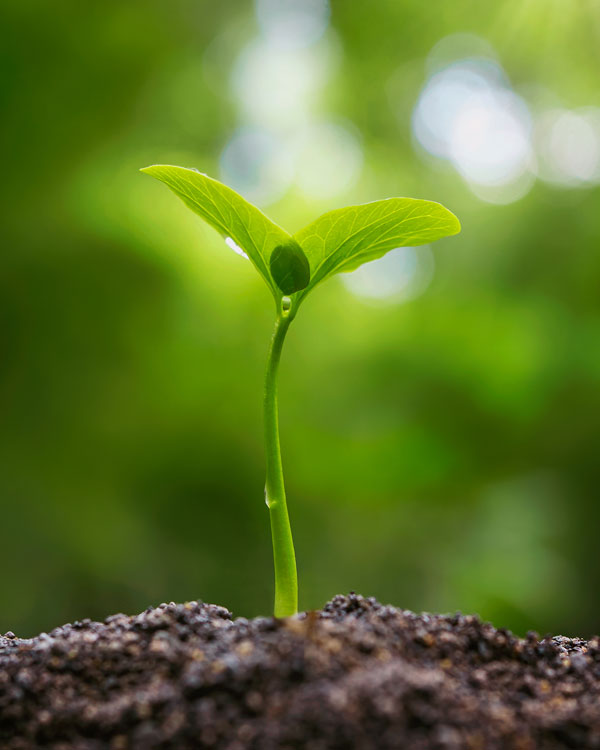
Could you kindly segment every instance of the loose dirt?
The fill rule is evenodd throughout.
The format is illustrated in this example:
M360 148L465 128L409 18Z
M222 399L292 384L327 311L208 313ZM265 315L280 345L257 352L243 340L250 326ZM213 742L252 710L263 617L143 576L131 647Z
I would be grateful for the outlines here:
M32 639L0 635L0 749L52 748L56 750L132 750L214 748L231 750L360 749L450 750L600 748L600 639L540 638L532 632L523 640L481 621L476 616L416 614L352 594L336 597L321 610L282 620L233 618L225 608L197 602L164 604L135 616L115 615L100 623L87 620L66 625Z

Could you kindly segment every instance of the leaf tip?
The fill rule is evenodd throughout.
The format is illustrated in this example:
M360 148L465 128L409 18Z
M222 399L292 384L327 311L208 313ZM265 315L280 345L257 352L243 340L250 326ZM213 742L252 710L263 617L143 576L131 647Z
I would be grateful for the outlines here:
M453 229L454 229L453 234L457 234L461 232L462 228L461 222L460 221L456 215L451 212L450 213L452 217Z
M157 167L159 165L150 165L139 169L139 171L146 174L153 175L153 173Z
M447 228L446 232L444 236L453 236L461 232L462 228L460 221L456 215L442 204L438 204L443 211L447 222Z

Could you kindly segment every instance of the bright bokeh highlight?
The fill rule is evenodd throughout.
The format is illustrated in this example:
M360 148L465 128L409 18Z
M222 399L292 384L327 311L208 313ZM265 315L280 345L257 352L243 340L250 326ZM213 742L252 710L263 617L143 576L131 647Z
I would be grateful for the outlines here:
M479 197L494 203L509 203L525 194L524 186L529 187L533 182L526 177L532 173L534 161L531 143L531 117L525 101L512 91L502 70L495 61L484 59L465 59L450 64L430 77L422 91L413 114L413 132L419 144L431 154L450 162Z
M256 15L263 35L275 46L282 49L297 49L311 45L323 35L329 23L330 9L328 0L256 0Z
M413 299L424 293L433 278L435 266L434 257L430 247L426 245L417 248L409 247L396 248L381 258L370 262L349 273L342 274L340 277L347 290L366 303L377 304L395 304Z
M566 187L582 187L600 182L600 108L590 107L572 111L564 109L549 110L540 116L536 129L536 139L540 162L540 177L549 182Z
M454 34L439 41L430 52L426 64L429 76L416 102L412 117L413 136L420 147L433 156L451 164L479 199L492 203L507 204L523 198L531 189L537 178L563 188L589 187L600 182L600 108L591 106L572 110L561 108L532 110L525 98L514 91L492 47L487 41L472 34Z
M282 140L268 131L248 127L240 129L234 134L221 154L220 163L220 179L253 203L263 206L268 205L280 199L285 194L292 182L294 174L293 162Z

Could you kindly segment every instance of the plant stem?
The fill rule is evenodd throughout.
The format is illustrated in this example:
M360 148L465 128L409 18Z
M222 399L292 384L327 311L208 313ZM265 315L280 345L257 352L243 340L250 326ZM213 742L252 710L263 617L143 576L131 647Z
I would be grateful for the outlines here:
M276 617L287 617L296 613L298 604L296 560L286 500L280 449L277 396L277 373L283 344L292 316L282 305L278 310L267 361L264 396L264 416L266 463L265 499L270 515L274 559L275 587L274 613Z

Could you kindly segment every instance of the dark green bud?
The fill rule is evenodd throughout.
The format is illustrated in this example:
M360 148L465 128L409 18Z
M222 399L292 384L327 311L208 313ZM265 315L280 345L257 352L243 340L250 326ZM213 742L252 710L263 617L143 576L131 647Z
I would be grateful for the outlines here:
M275 247L270 256L270 271L273 279L284 295L290 295L305 288L310 282L310 268L308 260L299 244L295 240L291 239L285 243Z

